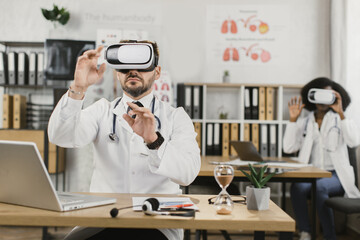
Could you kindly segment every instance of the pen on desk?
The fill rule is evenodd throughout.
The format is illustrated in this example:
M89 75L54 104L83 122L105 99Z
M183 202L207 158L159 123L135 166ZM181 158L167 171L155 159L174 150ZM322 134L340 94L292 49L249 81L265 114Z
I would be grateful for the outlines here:
M164 206L164 208L181 208L193 206L195 204L180 204L178 205Z

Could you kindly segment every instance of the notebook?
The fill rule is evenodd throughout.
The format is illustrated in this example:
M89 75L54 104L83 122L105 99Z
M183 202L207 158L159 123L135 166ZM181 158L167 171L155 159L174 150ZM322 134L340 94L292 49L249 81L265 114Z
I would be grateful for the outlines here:
M107 197L60 192L56 192L36 144L32 142L10 141L0 140L0 202L57 211L66 211L103 205L115 203L117 199Z

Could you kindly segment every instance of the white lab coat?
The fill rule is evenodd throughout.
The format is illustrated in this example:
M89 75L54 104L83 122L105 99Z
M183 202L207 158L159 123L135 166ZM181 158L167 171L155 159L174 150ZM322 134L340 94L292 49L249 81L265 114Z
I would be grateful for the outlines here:
M320 130L320 135L324 151L327 151L334 168L345 191L345 195L351 198L360 197L360 193L355 184L354 170L349 161L347 146L354 147L360 144L360 140L356 124L350 119L346 118L342 121L339 115L330 110L325 115ZM313 143L315 135L315 131L317 131L318 125L315 120L313 111L308 117L299 119L295 122L291 122L287 124L285 134L283 140L283 148L285 153L293 153L299 150L299 162L308 163L312 152ZM319 158L322 156L312 156Z
M105 99L101 99L90 106L82 110L83 101L71 99L67 92L61 99L54 110L49 121L48 132L50 142L65 148L81 147L91 142L94 142L94 170L90 187L91 192L140 193L165 194L181 194L180 185L189 185L196 177L200 170L201 163L200 154L192 121L186 113L183 108L174 108L169 105L156 99L154 113L160 119L161 125L160 133L165 139L159 150L149 150L141 137L134 133L122 116L126 111L125 96L114 110L115 103L118 99L110 102ZM111 141L108 134L112 132L114 113L116 117L116 133L119 139L118 141ZM152 93L140 100L146 106L150 106L153 95ZM182 236L182 232L177 231L176 238L170 236L164 232L170 239L175 239Z

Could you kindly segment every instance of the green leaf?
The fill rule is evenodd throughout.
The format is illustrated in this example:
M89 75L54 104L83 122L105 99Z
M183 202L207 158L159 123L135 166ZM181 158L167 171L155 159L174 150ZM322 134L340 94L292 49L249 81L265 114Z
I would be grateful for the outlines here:
M42 8L41 10L43 15L47 20L52 20L50 18L50 14L48 10Z
M58 20L62 25L65 25L68 21L70 17L70 13L69 12L65 12Z
M261 186L257 179L252 175L251 174L252 181L255 187L257 188L261 188Z
M53 10L52 10L56 16L60 13L60 11L57 5L54 4L53 6Z
M277 173L272 173L266 176L266 177L262 179L260 183L261 187L262 187Z
M252 175L257 179L258 179L258 175L254 168L251 164L248 164L249 167Z
M252 181L252 179L250 175L246 172L244 170L240 169L241 172L249 179L252 184L254 184Z

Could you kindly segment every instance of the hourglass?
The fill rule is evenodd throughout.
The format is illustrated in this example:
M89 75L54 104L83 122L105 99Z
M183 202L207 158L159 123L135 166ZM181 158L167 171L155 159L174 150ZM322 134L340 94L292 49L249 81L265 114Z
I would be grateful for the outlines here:
M220 214L231 214L233 207L234 204L229 194L227 193L226 188L229 186L233 179L234 175L234 170L232 166L228 165L220 165L215 167L214 172L214 176L217 182L221 188L222 189L221 191L216 198L214 202L214 209L215 207L217 213Z

